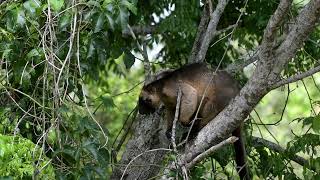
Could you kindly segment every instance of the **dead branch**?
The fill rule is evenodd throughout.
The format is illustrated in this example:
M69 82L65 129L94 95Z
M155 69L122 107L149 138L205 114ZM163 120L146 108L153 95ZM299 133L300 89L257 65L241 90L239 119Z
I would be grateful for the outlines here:
M182 92L181 91L180 84L179 87L177 99L176 109L173 123L172 130L171 140L173 147L174 152L177 153L177 147L175 137L176 129L176 125L179 118L180 107L181 101Z

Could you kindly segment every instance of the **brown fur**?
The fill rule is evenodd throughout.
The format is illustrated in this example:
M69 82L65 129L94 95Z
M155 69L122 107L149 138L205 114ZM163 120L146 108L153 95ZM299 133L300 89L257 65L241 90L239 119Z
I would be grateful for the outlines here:
M181 103L178 121L185 126L189 126L194 118L197 110L200 106L200 110L192 130L192 135L194 136L220 112L227 106L231 99L237 95L239 91L239 85L226 71L218 71L214 73L215 69L208 68L206 64L202 63L196 63L188 65L176 70L163 73L159 73L159 77L155 77L153 82L150 82L143 87L139 99L139 112L142 114L152 113L163 103L165 107L165 117L167 121L167 134L168 139L171 135L171 129L173 123L179 86L180 86L182 94ZM235 143L236 157L240 177L242 179L250 178L246 167L239 168L239 166L245 166L245 151L241 136L241 126L232 134L239 136L239 140ZM203 94L204 98L202 104L200 104ZM204 96L205 89L206 91Z
M228 74L224 71L218 71L215 76L213 74L214 70L209 68L203 63L197 63L195 64L188 65L169 73L157 80L143 87L140 97L140 101L149 99L152 103L151 108L152 106L154 111L159 106L161 102L163 103L167 112L166 114L171 114L171 116L167 117L168 130L170 130L172 125L173 117L176 105L177 93L179 86L178 82L182 82L180 84L182 92L181 109L179 118L179 122L186 126L190 125L192 118L200 104L203 95L206 88L208 89L205 94L203 103L201 105L198 118L201 118L197 121L198 129L199 130L203 127L220 112L239 91L239 87L236 81Z

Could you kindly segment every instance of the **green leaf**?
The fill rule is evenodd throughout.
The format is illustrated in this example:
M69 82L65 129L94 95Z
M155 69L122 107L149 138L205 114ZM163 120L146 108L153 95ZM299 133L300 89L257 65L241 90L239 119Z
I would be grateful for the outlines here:
M126 74L127 74L126 64L125 66L124 62L125 54L123 51L122 53L119 57L114 60L117 65L117 69L120 70L118 71L125 75Z
M5 49L2 54L2 59L9 58L10 52L13 50L11 49Z
M109 15L109 12L106 12L105 16L107 17L109 26L111 29L112 30L114 30L114 22L113 18Z
M76 149L75 148L68 145L66 145L62 148L64 149L59 149L53 153L53 157L58 155L62 155L65 160L66 160L71 164L75 163L76 161L74 154L76 151Z
M123 5L129 9L132 13L136 15L137 13L137 9L134 4L129 2L130 1L124 0L122 2Z
M114 0L104 0L103 3L103 7L107 7L105 6L114 2Z
M94 31L94 33L100 32L103 27L105 21L105 17L103 13L100 13L100 14L97 20L96 21Z
M98 160L98 149L97 147L94 143L93 144L91 139L87 139L83 144L82 147L87 150L87 151L93 155L94 159Z
M100 98L102 101L105 107L110 108L115 107L115 104L111 96L107 94L108 95L101 96Z
M70 26L71 19L71 15L69 13L65 13L60 19L59 24L59 28L62 29L68 26L69 24Z
M316 115L318 116L310 117L309 117L302 119L303 121L303 127L308 126L306 125L311 125L312 129L317 133L320 133L320 115Z
M125 51L124 58L124 63L126 67L126 69L130 69L133 65L135 62L135 56L129 51Z
M18 9L16 20L18 25L22 26L20 27L24 26L25 22L25 15L23 10L22 9Z
M4 9L7 11L9 11L15 9L17 7L18 7L19 4L17 3L11 3Z
M313 130L317 133L320 133L320 115L318 115L314 117L313 120L312 126Z
M31 14L35 14L36 13L36 9L40 7L41 7L41 2L37 0L28 0L30 1L26 1L23 5L26 10Z
M119 14L118 19L118 23L119 21L122 29L122 30L126 29L126 28L128 21L129 14L125 9L121 8L119 8L120 13Z
M100 7L100 3L99 2L94 0L91 0L87 2L88 5L98 8Z
M37 49L33 49L30 51L29 52L27 55L27 59L28 58L40 56L39 50Z
M101 165L106 166L108 165L108 160L109 162L110 155L107 149L103 148L101 148L100 150L99 148L98 155L98 160Z
M61 10L61 9L64 5L64 0L49 0L50 5L53 10L57 12Z

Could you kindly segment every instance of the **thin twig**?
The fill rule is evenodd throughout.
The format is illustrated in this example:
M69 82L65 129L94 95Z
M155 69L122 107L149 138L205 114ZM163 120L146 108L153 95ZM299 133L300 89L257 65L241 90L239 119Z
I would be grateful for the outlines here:
M256 137L252 137L253 146L256 147L265 147L269 148L269 149L279 153L286 153L286 149L283 148L279 145L275 143L262 138ZM292 155L294 156L290 156L290 159L299 164L302 166L305 166L308 168L313 169L315 168L313 167L308 167L305 165L308 165L308 161L305 159L297 155Z
M303 79L316 73L320 71L320 66L318 66L316 67L311 69L305 72L298 74L292 76L286 79L284 79L280 81L279 81L270 87L272 89L273 89L277 88L286 84L292 83Z
M150 63L148 57L146 44L144 42L143 45L143 49L140 47L142 47L139 42L130 25L128 24L127 26L131 34L131 35L136 42L137 44L138 49L142 55L144 59L144 63L143 61L145 72L145 82L148 82L150 80L151 76L151 68Z
M101 148L105 147L107 145L108 141L108 137L104 131L104 130L96 119L95 119L88 106L87 99L85 91L84 82L82 82L81 85L83 96L84 101L86 109L91 118L97 125L101 131L103 136L105 140L105 144L100 147ZM77 54L76 52L77 65L80 77L82 77L82 74L80 60L80 39L79 41L80 34L79 36L80 32L78 29L77 34ZM80 21L79 23L81 23L81 18Z
M175 141L176 125L179 118L180 107L182 94L180 85L181 83L179 80L179 86L177 98L177 102L176 107L174 119L172 129L171 141L172 143L174 152L177 153L177 146Z
M198 163L200 162L207 157L219 149L226 145L231 144L238 140L238 138L234 136L232 136L227 139L214 146L213 146L199 155L195 157L192 161L186 164L186 168L189 169L193 167Z

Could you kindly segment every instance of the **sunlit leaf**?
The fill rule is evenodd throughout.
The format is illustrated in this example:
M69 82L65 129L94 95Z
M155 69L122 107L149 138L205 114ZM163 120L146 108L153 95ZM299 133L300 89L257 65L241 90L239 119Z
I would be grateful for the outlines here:
M28 59L29 58L37 56L40 56L39 50L37 49L33 49L30 51L29 52L27 55Z
M314 117L313 120L312 127L315 132L320 133L320 115L318 115Z
M41 2L37 0L29 0L25 2L24 3L23 5L24 7L29 13L34 14L36 13L36 8L39 8L41 6Z
M126 0L122 0L122 4L129 9L132 13L136 15L137 13L137 9L134 4L133 4Z
M58 11L62 10L61 9L64 5L64 0L49 0L50 5L53 10L58 12Z
M25 19L25 15L23 10L21 9L19 9L17 13L17 18L16 16L17 19L16 20L18 25L23 26L24 26L26 20Z

